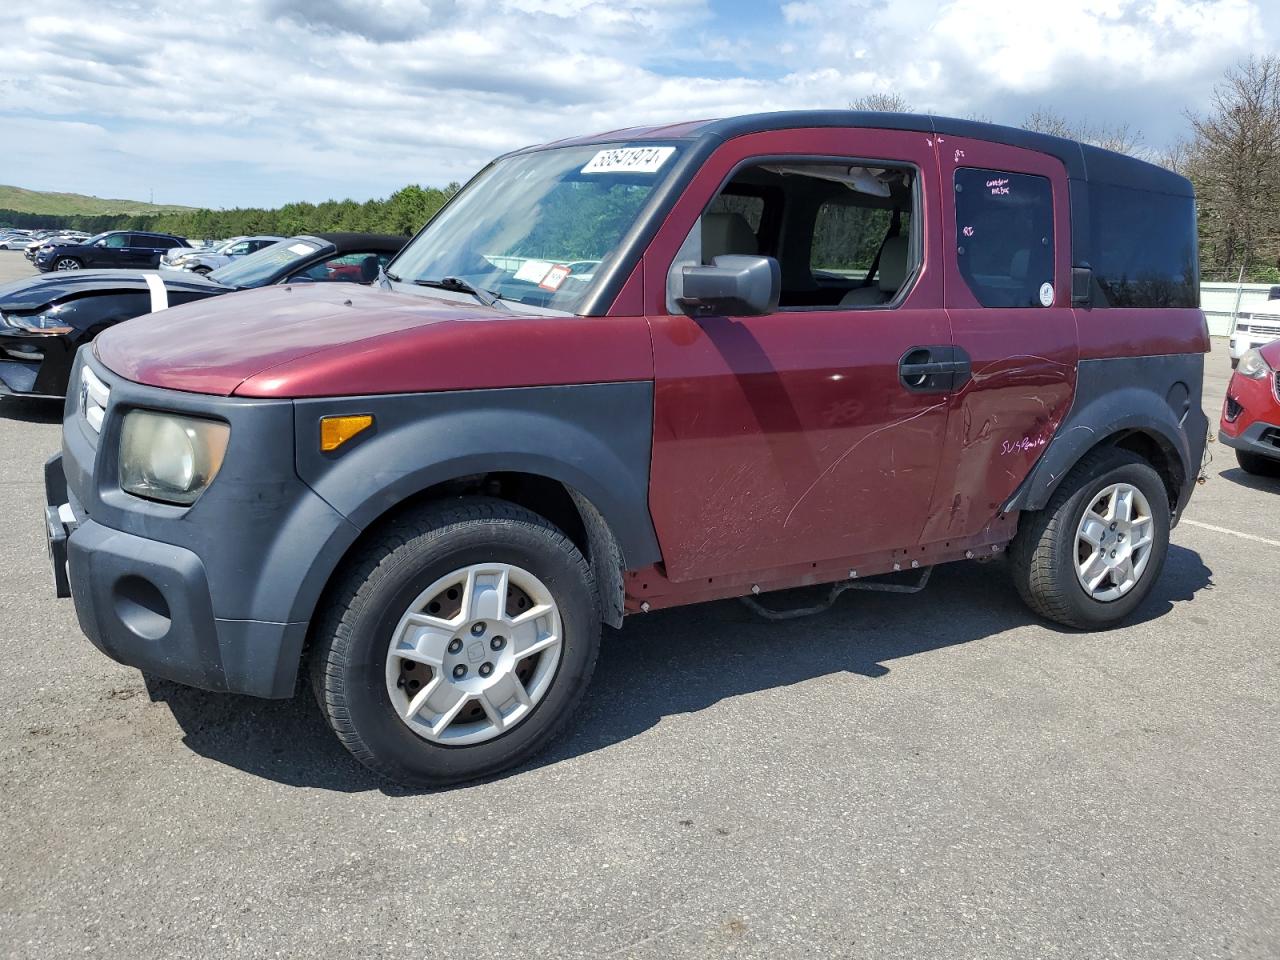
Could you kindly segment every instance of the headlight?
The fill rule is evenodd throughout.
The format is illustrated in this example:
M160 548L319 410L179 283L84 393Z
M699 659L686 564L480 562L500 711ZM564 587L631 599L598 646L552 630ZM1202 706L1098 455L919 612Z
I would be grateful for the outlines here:
M1254 347L1241 356L1237 368L1237 372L1249 378L1260 379L1269 375L1272 371L1271 367L1263 357L1258 349Z
M229 425L219 421L146 411L132 411L125 416L122 427L119 462L120 487L127 492L143 498L184 505L193 503L216 476L222 464L230 433Z
M48 312L30 316L22 316L11 314L5 315L5 320L9 326L32 333L51 335L68 334L74 331L74 327L66 323L65 318L59 317L56 308Z

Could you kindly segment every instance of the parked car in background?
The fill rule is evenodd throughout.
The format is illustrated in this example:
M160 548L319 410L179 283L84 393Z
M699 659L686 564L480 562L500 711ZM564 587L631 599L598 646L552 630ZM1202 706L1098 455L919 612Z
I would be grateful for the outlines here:
M213 251L193 251L182 258L180 269L202 274L206 274L240 257L246 256L286 239L278 236L255 236L238 238Z
M13 234L0 237L0 249L9 250L25 250L28 245L32 242L30 236L23 234Z
M1174 527L1195 489L1208 432L1200 396L1208 331L1199 303L1194 190L1184 177L1134 158L1050 136L963 120L846 110L762 115L623 130L519 150L488 165L434 217L370 288L293 284L185 306L120 325L77 356L59 453L46 464L46 522L56 591L73 595L81 629L108 656L181 684L266 697L289 697L306 674L333 731L355 757L390 780L433 787L492 775L528 759L561 733L586 692L605 624L661 608L829 582L828 601L872 576L1009 553L1008 573L1034 613L1075 629L1105 629L1139 610L1160 576Z
M341 233L297 236L230 263L205 277L188 272L81 271L28 278L0 287L0 394L57 397L65 395L71 362L77 349L111 326L138 315L254 287L291 282L370 282L406 241L403 237Z
M175 247L187 247L187 240L171 235L137 231L110 231L85 240L80 243L56 243L40 247L34 258L37 268L43 272L78 270L88 268L156 268L162 254Z
M170 269L182 269L182 264L190 257L213 252L219 252L233 245L244 237L234 237L221 241L208 241L196 242L189 240L190 248L173 248L161 257L159 268L163 270Z
M1229 349L1232 367L1236 368L1241 358L1250 351L1280 338L1280 286L1272 286L1269 291L1269 297L1267 301L1239 314L1231 334Z
M1280 477L1280 338L1262 346L1252 348L1243 354L1229 383L1219 428L1219 441L1234 448L1239 466L1250 474Z

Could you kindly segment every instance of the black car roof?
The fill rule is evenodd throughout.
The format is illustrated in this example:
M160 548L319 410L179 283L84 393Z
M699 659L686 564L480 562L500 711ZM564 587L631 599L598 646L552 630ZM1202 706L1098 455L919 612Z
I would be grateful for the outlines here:
M846 110L821 110L817 111L782 111L648 127L633 127L546 144L532 149L601 142L686 139L722 141L753 133L790 129L824 127L871 128L912 131L972 138L1032 150L1056 157L1064 164L1069 180L1116 185L1188 197L1194 196L1192 185L1185 177L1143 160L1064 138L996 124L924 114Z
M310 236L332 243L340 253L368 250L391 253L396 253L407 243L408 237L391 235L349 232L311 234Z

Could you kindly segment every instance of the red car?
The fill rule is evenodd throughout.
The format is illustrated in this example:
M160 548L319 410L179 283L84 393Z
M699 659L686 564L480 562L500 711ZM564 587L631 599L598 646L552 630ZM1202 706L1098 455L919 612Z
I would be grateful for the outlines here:
M1200 404L1207 327L1199 306L1193 187L1183 177L1135 159L1025 131L935 117L838 111L772 114L626 130L521 150L489 164L404 248L374 285L288 284L173 308L114 327L78 355L65 412L62 453L48 462L46 523L59 593L72 594L82 629L109 656L182 683L266 697L289 697L305 672L334 731L357 759L398 782L439 785L488 775L526 759L563 729L591 678L603 625L664 607L828 582L834 595L882 574L919 575L936 563L1009 554L1013 584L1038 615L1076 628L1105 628L1133 612L1156 585L1176 522L1194 489L1208 429Z
M1249 350L1241 357L1229 384L1218 435L1221 442L1234 448L1240 467L1250 474L1280 477L1280 360L1280 340Z

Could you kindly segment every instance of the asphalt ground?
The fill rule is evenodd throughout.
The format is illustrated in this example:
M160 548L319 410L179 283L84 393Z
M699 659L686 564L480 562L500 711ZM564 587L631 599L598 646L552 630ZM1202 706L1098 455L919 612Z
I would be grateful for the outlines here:
M0 690L0 953L14 957L536 957L1199 958L1273 958L1280 954L1280 801L1275 629L1280 533L1280 482L1248 478L1216 443L1208 481L1195 495L1155 591L1129 624L1106 633L1078 634L1039 622L1020 604L999 563L941 566L922 595L846 594L828 614L780 625L757 620L735 601L635 617L605 640L594 684L571 734L532 765L489 783L429 794L386 787L344 754L305 691L292 701L268 702L183 689L110 662L81 637L70 602L54 600L42 536L40 464L59 444L56 406L0 400ZM1222 345L1214 345L1204 405L1215 425L1229 371ZM26 269L19 255L0 256L0 271Z

